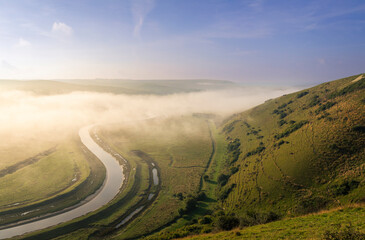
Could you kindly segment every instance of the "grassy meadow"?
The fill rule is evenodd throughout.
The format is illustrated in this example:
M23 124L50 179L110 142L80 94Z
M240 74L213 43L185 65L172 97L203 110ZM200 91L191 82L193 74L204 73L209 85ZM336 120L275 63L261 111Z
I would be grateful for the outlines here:
M208 126L205 119L201 119L192 117L182 117L163 120L148 120L148 122L135 126L122 125L118 131L103 129L100 134L101 138L111 142L126 159L134 159L133 150L139 150L148 154L157 164L160 170L161 191L159 193L157 198L150 207L146 210L129 225L116 233L115 238L126 238L149 233L174 220L179 216L178 210L184 206L184 199L190 195L194 195L199 191L201 178L209 159L212 148L210 135Z
M61 210L68 206L74 205L95 191L101 184L104 178L103 167L99 161L92 155L88 155L88 152L83 148L76 135L53 147L33 156L29 156L25 159L12 162L12 166L8 160L8 165L1 170L2 174L0 184L0 215L1 217L0 224L5 224L38 216L50 212ZM29 151L25 151L19 154L14 154L18 159L21 156L26 157L26 153L32 153L39 148L36 147ZM40 145L43 147L48 145Z

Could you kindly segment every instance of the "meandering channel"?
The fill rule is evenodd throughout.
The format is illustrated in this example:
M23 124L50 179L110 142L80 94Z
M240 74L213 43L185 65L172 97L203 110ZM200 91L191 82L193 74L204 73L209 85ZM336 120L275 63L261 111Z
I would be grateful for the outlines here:
M106 177L101 188L92 199L84 204L65 212L55 215L20 225L0 230L0 239L3 239L12 237L53 226L76 218L98 209L112 200L118 193L123 183L125 178L122 167L121 167L116 159L109 153L105 151L92 139L89 132L93 125L87 126L80 129L79 134L82 143L105 165L106 171Z

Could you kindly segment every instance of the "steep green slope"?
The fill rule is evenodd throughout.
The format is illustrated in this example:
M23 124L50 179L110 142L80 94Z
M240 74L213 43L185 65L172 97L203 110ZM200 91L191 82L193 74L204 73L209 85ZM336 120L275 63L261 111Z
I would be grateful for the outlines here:
M273 211L280 215L297 215L315 211L327 207L354 202L360 202L365 200L365 153L364 149L365 137L365 79L363 75L354 76L322 84L315 87L268 101L248 111L236 115L229 119L222 127L228 143L226 170L220 178L220 191L221 207L228 213L235 213L237 217L246 216L247 210L265 212Z
M365 81L364 75L359 75L322 84L318 86L270 100L250 110L233 116L222 124L221 131L226 141L226 152L224 156L225 167L217 179L216 201L214 211L180 228L164 230L145 239L171 239L194 235L196 239L302 239L315 238L341 239L349 234L355 239L365 236L364 214L365 188ZM296 216L318 211L325 208L337 210L319 215L312 215L301 217ZM198 234L231 229L238 227L244 230L207 235ZM355 208L347 207L353 203L362 203ZM352 223L357 229L348 228ZM344 210L336 207L345 206ZM263 225L272 221L276 222ZM343 229L338 228L342 225Z

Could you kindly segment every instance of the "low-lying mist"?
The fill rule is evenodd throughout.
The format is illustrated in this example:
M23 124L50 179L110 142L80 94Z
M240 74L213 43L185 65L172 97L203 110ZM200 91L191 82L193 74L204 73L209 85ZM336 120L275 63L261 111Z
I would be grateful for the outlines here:
M194 113L211 113L226 117L231 114L245 110L261 103L270 98L274 98L295 90L291 89L247 88L229 90L186 93L161 96L155 95L117 95L105 93L85 92L75 92L68 94L41 96L21 91L0 91L0 133L3 139L0 147L30 141L36 142L42 139L56 142L60 139L72 133L76 134L80 127L90 124L104 124L128 121L133 122L137 125L141 123L143 119L154 117L174 117Z

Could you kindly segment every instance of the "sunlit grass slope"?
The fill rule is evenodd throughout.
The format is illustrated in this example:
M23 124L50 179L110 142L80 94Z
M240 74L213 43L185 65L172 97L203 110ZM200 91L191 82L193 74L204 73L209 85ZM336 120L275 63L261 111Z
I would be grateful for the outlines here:
M364 149L365 137L365 79L363 75L354 76L322 84L312 88L270 100L248 111L235 115L226 122L222 128L228 142L227 167L221 182L221 206L228 212L234 213L238 216L244 215L247 210L268 211L273 211L280 215L296 215L316 211L323 208L365 200L365 153Z
M266 224L228 231L215 234L209 234L201 235L189 238L187 239L215 239L219 240L248 239L320 239L365 239L365 207L348 207L320 213L307 215L300 217L290 218Z
M365 80L362 74L327 83L270 100L250 110L232 116L222 124L221 131L225 138L226 151L223 157L224 167L217 179L216 204L213 211L183 226L167 229L146 238L149 239L171 239L237 228L244 229L208 235L200 235L195 239L319 239L334 236L340 237L331 239L343 239L346 234L357 237L345 239L363 239L365 235L364 209L363 204L365 200ZM303 217L296 217L310 213L317 212L324 209L335 209L320 215L310 215ZM353 208L348 208L354 203L359 203ZM263 226L259 224L277 221ZM219 144L219 137L214 138Z

